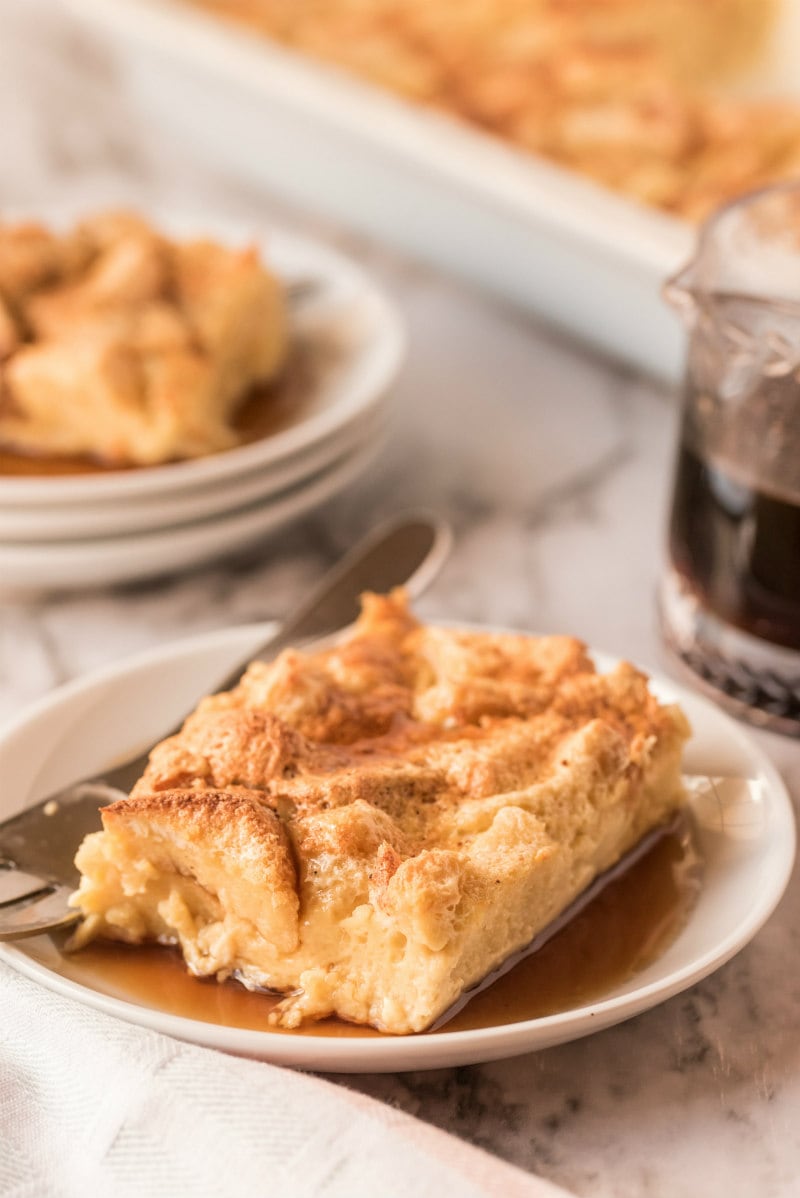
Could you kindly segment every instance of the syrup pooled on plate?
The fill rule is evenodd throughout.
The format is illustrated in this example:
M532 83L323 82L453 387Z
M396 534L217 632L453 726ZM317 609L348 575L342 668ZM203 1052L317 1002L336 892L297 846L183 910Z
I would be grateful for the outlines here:
M277 434L299 422L305 417L311 399L324 371L335 359L335 346L298 340L291 350L289 359L279 378L272 382L254 389L244 401L232 421L232 426L239 439L239 445L247 445ZM150 467L106 462L84 456L23 453L0 447L0 477L58 477L126 472L154 468Z
M519 960L512 968L490 984L477 990L462 1009L435 1031L443 1033L487 1028L546 1016L580 1006L606 995L658 958L686 924L696 901L700 883L700 862L686 825L662 834L645 854L606 884L599 894L541 947ZM97 940L75 954L60 954L56 968L65 976L92 989L173 1015L225 1026L297 1036L377 1037L382 1032L332 1019L311 1023L296 1031L269 1028L266 1016L280 999L273 995L250 992L238 983L198 979L189 974L177 950L155 946L134 947Z

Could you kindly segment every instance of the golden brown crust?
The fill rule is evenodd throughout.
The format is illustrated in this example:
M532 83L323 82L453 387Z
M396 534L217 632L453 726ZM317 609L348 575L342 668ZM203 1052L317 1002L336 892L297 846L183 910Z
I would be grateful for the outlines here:
M253 984L291 992L275 1016L290 1025L331 1012L396 1031L417 1030L560 912L595 875L612 864L684 800L678 769L687 725L678 709L658 704L641 673L624 663L606 675L597 675L583 645L571 638L481 633L419 625L399 594L367 597L354 633L335 647L307 655L289 650L271 664L254 663L234 690L204 699L178 734L157 746L131 797L103 811L105 832L88 840L77 861L84 875L76 901L88 917L85 933L179 940L194 972L237 973Z
M167 791L131 797L107 806L101 812L108 845L134 837L148 866L139 893L146 894L148 884L153 881L160 887L169 875L193 879L202 890L212 893L219 902L220 914L229 908L286 952L297 944L297 879L288 836L280 820L255 792L244 790ZM128 884L126 898L133 898L138 887ZM78 854L78 864L86 851L86 844Z

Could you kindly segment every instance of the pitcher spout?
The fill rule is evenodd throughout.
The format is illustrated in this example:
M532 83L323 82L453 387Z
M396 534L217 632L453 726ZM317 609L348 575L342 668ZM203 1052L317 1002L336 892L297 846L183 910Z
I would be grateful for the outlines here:
M696 261L692 261L666 280L662 287L662 296L678 313L688 327L692 327L696 322L698 313L698 295Z

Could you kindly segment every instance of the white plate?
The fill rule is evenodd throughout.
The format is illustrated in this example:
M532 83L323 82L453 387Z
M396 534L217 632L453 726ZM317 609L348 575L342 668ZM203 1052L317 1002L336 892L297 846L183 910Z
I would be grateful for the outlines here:
M363 444L358 444L328 467L297 486L267 500L194 523L108 538L30 544L0 543L0 593L32 589L66 589L113 585L181 571L238 551L323 503L355 479L369 464L382 445L382 438L373 435Z
M684 338L678 322L659 297L661 281L687 259L695 237L689 225L629 201L443 115L416 106L175 0L64 0L114 51L117 69L146 120L168 127L220 169L256 184L478 282L636 366L674 380L681 372ZM784 0L780 24L752 90L798 89L797 46L800 0Z
M250 470L237 477L206 486L132 498L112 503L0 507L0 554L3 542L72 542L88 538L115 537L130 533L147 533L224 515L260 501L272 500L283 492L310 480L360 446L382 439L387 422L386 401L361 418L308 450L295 454L270 468Z
M724 808L700 802L694 809L695 836L705 863L702 890L688 925L658 960L596 1002L544 1018L481 1030L391 1038L324 1038L227 1028L171 1015L80 984L58 973L50 941L44 938L0 947L0 958L43 985L107 1013L189 1041L291 1065L325 1071L364 1072L435 1068L497 1059L572 1040L617 1023L662 1002L712 972L747 943L774 909L788 880L794 856L795 828L791 804L777 771L745 731L708 702L666 681L657 681L660 696L681 701L695 731L685 760L688 772L745 778L738 800ZM239 660L254 650L266 633L263 625L221 631L139 656L129 662L67 686L39 704L0 738L0 818L5 818L59 788L153 742L170 727ZM614 662L596 654L599 667L608 669Z
M9 521L20 508L82 506L130 505L190 490L223 486L245 474L282 468L291 457L317 451L322 444L355 428L379 407L398 371L404 349L404 333L394 309L364 271L343 256L321 244L283 232L201 216L191 217L148 208L142 212L160 228L179 237L208 235L233 245L260 244L266 260L287 283L310 280L319 284L312 296L294 305L292 317L295 330L308 340L336 340L338 355L321 377L293 425L255 442L195 460L116 473L61 477L0 477L0 507ZM38 216L57 228L67 224L82 212L54 207L24 211L27 218ZM9 220L24 214L4 211Z

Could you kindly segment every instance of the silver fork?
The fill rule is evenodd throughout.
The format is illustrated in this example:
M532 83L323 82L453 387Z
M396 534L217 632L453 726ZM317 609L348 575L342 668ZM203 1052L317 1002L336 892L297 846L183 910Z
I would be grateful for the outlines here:
M149 749L115 767L65 788L0 824L0 941L17 939L69 926L80 916L66 905L78 879L72 859L84 835L99 827L98 807L124 797L146 767ZM360 595L366 590L382 592L403 584L413 597L420 594L436 575L453 541L447 524L426 515L412 515L381 526L356 545L323 578L307 600L265 642L211 689L225 691L236 684L249 660L270 660L284 647L328 636L349 626L358 615ZM178 732L179 726L164 733L165 737Z

